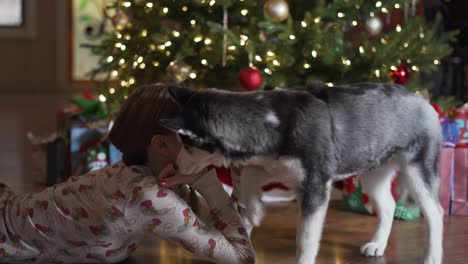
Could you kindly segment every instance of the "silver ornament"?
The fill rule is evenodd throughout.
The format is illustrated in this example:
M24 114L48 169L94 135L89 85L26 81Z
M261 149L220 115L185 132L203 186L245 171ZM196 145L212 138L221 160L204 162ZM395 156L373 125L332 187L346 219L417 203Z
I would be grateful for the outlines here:
M370 17L366 22L366 28L371 35L374 36L375 36L381 33L383 28L383 24L380 18L376 17Z
M264 5L264 15L269 18L274 22L279 22L283 21L287 19L289 15L289 6L287 2L283 0L268 0Z

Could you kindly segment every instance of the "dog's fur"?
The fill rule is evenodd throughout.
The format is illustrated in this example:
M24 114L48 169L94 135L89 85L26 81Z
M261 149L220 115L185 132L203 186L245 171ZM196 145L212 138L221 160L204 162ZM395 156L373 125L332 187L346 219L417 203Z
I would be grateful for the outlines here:
M360 172L363 185L375 207L380 221L373 239L361 248L362 255L371 256L381 256L385 249L391 228L395 206L390 190L391 180L395 170L400 170L400 177L421 207L426 219L429 232L425 264L442 264L442 249L443 215L438 199L438 156L442 141L437 113L425 100L408 92L400 85L363 83L346 86L326 87L320 86L306 87L287 90L240 93L211 90L198 92L183 88L170 88L171 97L181 106L180 115L172 119L161 120L162 125L178 133L185 147L176 162L182 174L200 171L208 165L228 165L232 164L257 165L270 169L270 174L287 175L296 182L300 215L297 236L298 245L297 263L314 263L318 250L332 182Z

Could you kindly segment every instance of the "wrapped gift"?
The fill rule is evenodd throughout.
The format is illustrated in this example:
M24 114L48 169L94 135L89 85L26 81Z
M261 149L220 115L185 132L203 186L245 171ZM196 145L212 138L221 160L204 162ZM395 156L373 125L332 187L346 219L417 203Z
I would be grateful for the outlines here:
M348 210L354 212L366 214L375 215L375 213L372 204L371 204L367 195L363 189L358 176L351 176L343 181L342 185L343 189L343 209ZM391 189L392 195L396 202L396 206L394 216L394 218L398 219L407 220L411 220L416 219L420 217L420 211L418 207L414 205L407 203L407 194L399 191L397 187L397 177L392 182Z
M70 167L69 166L69 150L68 145L66 141L63 137L59 137L51 142L47 144L47 162L46 160L47 168L47 180L46 182L48 186L65 181L69 176Z
M37 183L45 185L51 185L64 178L67 173L67 159L63 157L64 143L63 138L56 133L49 134L48 136L43 137L39 137L28 131L27 137L32 147L31 157L30 162L31 160L32 175Z
M106 123L98 123L95 122L91 123L86 123L86 125L74 126L70 129L70 143L71 165L71 175L81 175L93 170L99 169L110 164L113 164L121 160L122 155L108 140L107 136L110 126Z
M441 152L439 158L440 185L439 194L439 199L442 207L443 207L445 215L451 215L451 207L453 184L453 178L455 150L454 148L444 148Z
M459 140L460 135L460 131L459 124L456 122L451 122L447 121L445 121L441 124L442 128L442 132L444 140L445 146L454 147L457 143Z
M453 174L453 181L452 204L452 215L459 215L468 216L468 148L454 148Z
M467 103L462 106L462 107L458 109L459 114L454 120L457 124L460 130L458 144L457 142L457 147L461 147L468 148L468 103Z

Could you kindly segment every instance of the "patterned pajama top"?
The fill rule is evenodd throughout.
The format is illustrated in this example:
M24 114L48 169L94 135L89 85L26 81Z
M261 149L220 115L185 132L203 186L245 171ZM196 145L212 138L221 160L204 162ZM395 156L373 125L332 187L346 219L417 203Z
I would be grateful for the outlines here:
M205 206L205 214L196 209L174 191L157 185L157 180L148 168L141 166L127 166L121 162L78 177L74 176L67 181L36 193L17 195L4 188L0 192L0 263L114 263L126 259L146 237L155 236L180 243L188 250L213 262L225 264L230 263L255 263L255 256L252 246L236 207L218 181L213 169L196 181L191 187L204 197L205 201L198 200L197 204Z

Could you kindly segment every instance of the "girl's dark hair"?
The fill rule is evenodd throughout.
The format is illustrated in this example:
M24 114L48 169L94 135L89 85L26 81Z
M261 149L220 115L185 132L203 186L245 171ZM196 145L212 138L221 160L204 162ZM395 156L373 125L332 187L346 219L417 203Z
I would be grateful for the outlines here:
M172 132L162 127L159 123L160 119L174 117L178 111L178 106L170 98L168 91L168 87L174 87L177 85L164 85L148 85L137 89L130 95L121 108L119 113L109 134L109 138L112 144L123 154L122 158L124 163L129 166L134 165L144 165L147 161L147 149L153 136L159 134L167 134Z

